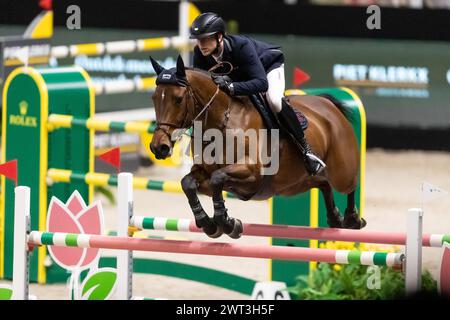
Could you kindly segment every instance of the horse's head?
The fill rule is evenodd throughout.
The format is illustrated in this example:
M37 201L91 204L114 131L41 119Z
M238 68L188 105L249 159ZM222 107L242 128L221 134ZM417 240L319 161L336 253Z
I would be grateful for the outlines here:
M151 56L150 59L154 69L157 74L156 89L152 97L155 108L156 118L156 128L150 146L151 151L154 153L157 159L164 159L171 155L174 143L171 138L174 130L184 128L189 125L192 117L190 108L195 107L191 102L185 68L182 58L179 55L176 68L165 69L160 65Z

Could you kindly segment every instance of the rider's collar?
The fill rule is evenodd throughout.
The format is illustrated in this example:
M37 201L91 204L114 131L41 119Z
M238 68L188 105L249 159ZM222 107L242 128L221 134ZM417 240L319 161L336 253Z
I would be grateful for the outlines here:
M232 49L228 39L225 38L227 37L223 37L224 47L226 47L227 50L230 54L232 51Z

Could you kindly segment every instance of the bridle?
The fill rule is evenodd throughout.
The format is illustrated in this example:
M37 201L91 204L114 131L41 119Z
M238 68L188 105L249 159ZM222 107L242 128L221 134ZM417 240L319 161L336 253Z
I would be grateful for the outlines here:
M215 99L218 95L220 91L218 84L215 92L209 100L204 106L200 103L193 90L191 85L188 83L186 83L186 89L188 96L186 100L185 109L185 113L183 117L183 121L181 125L169 122L156 122L155 131L160 130L169 137L171 137L170 128L175 129L183 129L178 133L176 137L172 137L177 141L190 130L196 121L205 113L205 124L207 120L208 110L213 103ZM231 63L225 61L218 64L214 66L208 70L209 72L213 71L226 63L231 66L230 71L225 74L230 73L233 69ZM229 118L231 103L231 99L230 97L227 110L225 113L225 120L223 126L225 128ZM192 109L193 118L188 124L188 120L190 115L191 109ZM199 106L202 110L195 116L195 111ZM189 103L192 99L194 101L193 108L189 107ZM170 129L165 128L161 126L166 126ZM192 135L186 134L190 136Z
M190 84L187 84L186 89L188 96L186 100L185 108L185 113L183 117L183 121L181 125L169 122L156 122L155 131L160 130L164 132L167 136L171 136L170 131L161 126L166 126L173 129L183 129L175 138L175 140L178 140L193 126L195 121L202 116L203 113L207 112L209 108L212 104L219 93L220 90L218 85L215 92L208 102L203 106L195 95ZM198 107L202 108L200 112L189 122L190 113L194 114ZM193 100L193 108L189 108L189 102ZM204 118L207 119L207 117Z

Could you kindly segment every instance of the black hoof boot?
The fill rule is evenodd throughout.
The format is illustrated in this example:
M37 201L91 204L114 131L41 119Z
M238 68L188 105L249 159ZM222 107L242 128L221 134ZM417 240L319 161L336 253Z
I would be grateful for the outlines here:
M217 226L222 228L223 232L231 237L231 238L236 239L240 238L241 234L242 234L243 230L242 222L240 220L229 217L223 200L214 201L214 214L213 221Z
M202 229L207 236L211 238L216 238L220 237L223 233L223 228L215 224L213 220L207 216L195 220L197 227L202 228Z
M329 213L327 216L327 223L330 228L342 228L343 226L343 219L341 216L337 207L335 207L331 215Z
M230 219L234 221L234 225L232 231L229 233L226 234L233 239L239 239L241 236L243 232L243 225L241 221L241 220L233 218Z
M216 228L216 231L214 233L210 233L212 234L206 232L204 228L203 230L207 236L214 239L219 237L224 234L223 229L221 226L218 226L214 224Z
M243 231L243 227L242 222L238 219L232 218L227 215L227 211L228 210L225 209L221 210L217 210L215 211L214 220L215 223L218 227L222 227L224 233L230 236L231 238L236 239L240 238L241 235Z
M346 210L343 222L343 227L347 229L361 229L365 227L367 223L364 219L360 217L355 207L352 211L352 209L348 209Z

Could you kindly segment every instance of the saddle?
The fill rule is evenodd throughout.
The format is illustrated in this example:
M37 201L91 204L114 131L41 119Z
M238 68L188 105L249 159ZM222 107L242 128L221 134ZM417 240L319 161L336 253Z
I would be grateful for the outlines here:
M266 98L265 94L254 94L249 96L250 100L258 111L262 118L268 130L275 129L281 129L279 122L276 116L269 106L268 102ZM308 126L308 121L306 117L302 112L295 108L293 108L297 116L298 121L303 130L306 130ZM284 130L280 130L282 135L284 132Z
M258 111L261 116L266 127L269 131L275 129L279 129L279 136L281 139L285 139L288 137L288 133L283 129L279 122L277 117L271 109L266 98L265 94L254 94L249 96L250 100ZM257 190L252 194L245 198L240 197L241 200L248 200L252 198L257 195L260 196L264 196L264 192L261 191L270 189L266 188L271 182L272 176L268 175L264 175L259 190ZM308 126L308 121L306 117L299 111L294 108L296 114L300 125L304 131Z

